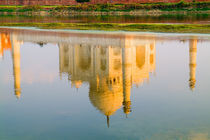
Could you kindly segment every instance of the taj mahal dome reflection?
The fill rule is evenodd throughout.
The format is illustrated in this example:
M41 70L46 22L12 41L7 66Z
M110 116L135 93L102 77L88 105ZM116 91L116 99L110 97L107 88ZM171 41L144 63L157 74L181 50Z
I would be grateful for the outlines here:
M155 68L155 40L136 40L129 36L120 40L116 46L107 46L103 44L92 45L86 44L77 44L73 46L66 44L59 44L59 48L60 74L64 73L68 74L69 79L74 87L79 88L84 82L89 84L89 98L93 106L106 116L109 123L109 116L113 115L115 112L123 106L124 113L127 115L131 112L131 102L130 98L132 84L138 86L144 82L144 81L149 79L149 73L154 72Z

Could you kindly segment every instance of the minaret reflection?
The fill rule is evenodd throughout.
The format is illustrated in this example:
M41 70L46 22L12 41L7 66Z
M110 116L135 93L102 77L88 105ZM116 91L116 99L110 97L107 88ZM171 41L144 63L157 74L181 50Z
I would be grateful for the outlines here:
M12 52L13 64L14 80L14 88L16 97L19 99L21 94L21 86L20 88L21 83L20 68L20 48L21 42L18 41L15 34L14 36L13 34L12 39Z
M190 60L189 64L190 70L190 74L189 85L191 90L194 90L196 82L196 65L197 49L197 39L193 38L195 39L191 39L189 43L189 60Z
M7 50L11 50L12 52L13 67L14 79L14 91L17 98L20 98L21 92L20 83L21 85L20 80L20 42L18 41L17 40L15 35L9 36L11 35L7 34L1 33L0 36L1 41L0 44L0 57L3 57L4 51Z
M133 49L131 45L130 46L130 42L127 41L125 44L125 45L122 49L122 59L123 65L122 67L123 71L122 69L123 77L123 95L124 99L123 97L124 112L126 115L127 116L131 111L131 107L130 92L132 81L131 77L132 73L132 63L133 63L132 59L133 53L132 54L133 50Z
M115 113L119 109L123 106L124 113L127 115L131 112L131 88L133 84L138 85L142 84L144 81L149 79L149 73L155 70L155 39L137 39L130 36L125 36L124 38L116 39L115 45L108 45L107 42L114 41L110 39L105 42L101 41L97 44L94 42L90 44L59 44L60 64L60 74L68 74L68 77L74 87L78 88L84 83L89 83L89 98L93 106L98 109L101 113L105 115L107 119L107 124L109 128L109 117Z

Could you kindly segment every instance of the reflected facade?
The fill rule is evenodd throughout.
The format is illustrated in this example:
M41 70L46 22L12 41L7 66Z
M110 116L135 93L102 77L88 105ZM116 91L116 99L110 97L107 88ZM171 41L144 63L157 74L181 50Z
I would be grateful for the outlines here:
M126 116L132 111L131 91L132 85L137 87L149 81L149 77L154 74L156 67L156 39L155 35L147 37L138 37L131 35L116 36L108 35L100 36L80 35L60 36L47 36L43 37L42 34L34 35L34 37L16 33L1 33L0 55L2 60L4 55L4 51L9 50L11 53L13 63L14 85L14 91L17 98L20 98L21 94L21 73L20 46L25 42L31 42L43 45L47 43L52 43L57 44L59 56L59 64L60 80L67 77L70 82L72 87L79 88L84 84L89 85L89 100L94 107L107 117L107 123L109 128L109 117L122 107ZM197 39L195 37L189 40L189 85L190 89L194 90L196 83L196 67L197 45Z
M132 85L140 86L145 80L148 81L149 77L149 73L155 72L155 40L138 40L131 37L126 37L120 39L116 46L111 46L106 44L106 42L101 42L95 45L89 44L59 44L59 53L60 69L60 73L66 73L68 77L71 82L72 86L78 88L84 83L89 83L89 98L93 106L97 108L103 114L107 116L107 120L109 120L109 116L113 115L117 110L123 106L125 115L129 114L131 110L131 102L130 98L131 94L131 89Z

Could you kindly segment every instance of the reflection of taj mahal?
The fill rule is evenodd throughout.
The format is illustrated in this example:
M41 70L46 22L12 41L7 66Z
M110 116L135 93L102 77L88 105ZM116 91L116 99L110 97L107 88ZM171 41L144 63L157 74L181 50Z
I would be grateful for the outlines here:
M64 74L68 75L68 78L71 82L72 86L79 88L84 83L89 84L89 98L93 106L97 108L101 113L107 116L107 120L109 123L109 116L113 115L115 112L123 106L124 113L127 115L131 112L131 102L130 97L132 84L138 86L149 80L149 74L155 71L156 57L155 38L136 38L130 35L125 35L122 37L98 37L98 38L86 36L76 36L66 39L63 37L58 37L50 40L46 37L38 36L27 38L27 36L22 37L17 34L11 34L0 33L0 59L3 59L5 49L6 50L11 50L13 63L14 85L14 91L17 98L20 98L21 92L21 79L20 72L21 74L20 59L20 49L22 42L28 41L37 43L42 42L48 42L57 43L59 47L59 53L60 75ZM190 72L189 85L192 90L194 89L196 81L195 72L196 74L197 39L195 38L189 40L189 61Z
M155 70L155 40L135 40L131 38L124 38L120 40L119 46L103 46L103 44L94 45L82 44L77 44L73 46L65 44L59 44L60 59L60 73L69 73L69 78L72 82L75 87L79 88L83 82L89 83L89 97L92 104L105 115L108 117L114 113L118 109L123 105L124 107L124 111L127 115L130 111L130 107L131 103L130 98L130 92L132 84L140 85L145 79L149 79L149 73Z

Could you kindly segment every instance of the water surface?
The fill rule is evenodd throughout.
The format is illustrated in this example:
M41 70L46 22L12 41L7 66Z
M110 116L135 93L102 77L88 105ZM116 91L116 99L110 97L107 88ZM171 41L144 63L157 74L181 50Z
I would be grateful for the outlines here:
M8 29L2 28L0 31L0 73L0 139L5 140L15 139L18 140L30 139L39 140L48 140L60 139L67 140L71 139L75 140L84 139L152 139L156 140L173 139L210 139L210 89L209 85L210 73L210 59L209 55L210 49L210 35L188 34L168 34L146 33L124 32L100 32L70 31L60 32L56 31L17 29Z
M208 14L171 14L165 15L167 14L160 15L156 14L158 15L153 14L155 15L145 15L140 16L134 15L103 15L99 16L95 15L94 16L90 15L82 15L62 16L53 16L55 15L49 16L34 16L14 15L0 15L0 23L38 23L67 23L148 23L177 24L183 23L194 24L209 24L210 22L210 15Z

